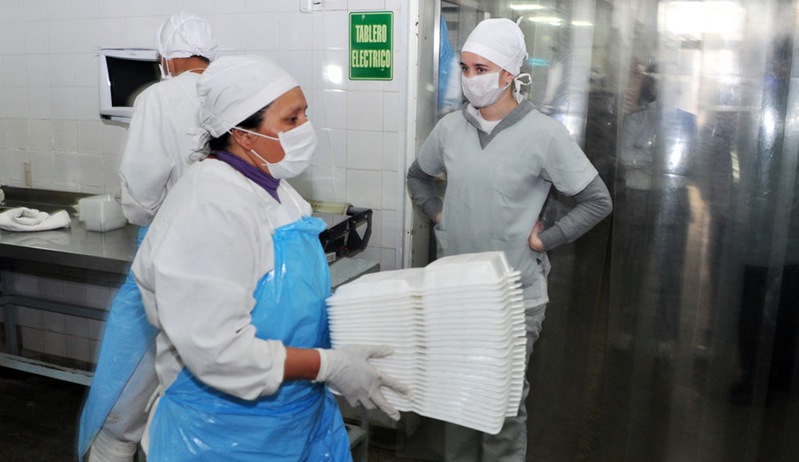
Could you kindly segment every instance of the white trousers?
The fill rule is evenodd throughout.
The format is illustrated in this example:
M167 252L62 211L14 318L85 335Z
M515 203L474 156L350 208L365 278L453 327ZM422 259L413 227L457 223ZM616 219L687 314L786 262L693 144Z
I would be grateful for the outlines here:
M139 442L145 429L148 418L146 407L158 385L154 367L155 359L155 347L154 342L142 359L111 410L98 435L92 443L88 453L88 462L133 462Z

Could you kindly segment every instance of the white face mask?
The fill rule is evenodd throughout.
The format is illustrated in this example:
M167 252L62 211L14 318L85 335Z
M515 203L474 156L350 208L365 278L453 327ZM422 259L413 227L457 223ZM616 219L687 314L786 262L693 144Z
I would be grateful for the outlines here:
M479 108L489 106L498 101L509 84L501 88L499 86L499 71L492 73L488 73L468 78L462 77L462 89L465 96L474 107Z
M261 165L267 167L272 177L278 179L285 179L297 177L310 166L317 143L317 138L310 119L303 124L289 131L279 133L277 138L237 127L235 129L280 142L285 154L284 158L275 163L270 163L253 149L249 151L264 163Z

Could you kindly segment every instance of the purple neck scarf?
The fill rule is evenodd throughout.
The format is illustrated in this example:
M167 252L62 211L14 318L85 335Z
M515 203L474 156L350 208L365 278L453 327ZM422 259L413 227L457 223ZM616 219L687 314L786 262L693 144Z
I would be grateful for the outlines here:
M281 181L272 177L262 171L258 168L248 163L239 157L227 151L217 151L208 157L215 158L226 163L249 179L253 181L269 193L280 204L280 200L277 193L277 189Z

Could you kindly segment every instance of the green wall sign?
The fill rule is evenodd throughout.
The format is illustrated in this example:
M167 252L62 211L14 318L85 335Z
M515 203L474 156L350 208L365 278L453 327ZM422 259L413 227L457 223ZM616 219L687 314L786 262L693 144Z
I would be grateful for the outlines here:
M350 80L393 80L393 12L351 12L349 16L350 22L350 55L349 76Z

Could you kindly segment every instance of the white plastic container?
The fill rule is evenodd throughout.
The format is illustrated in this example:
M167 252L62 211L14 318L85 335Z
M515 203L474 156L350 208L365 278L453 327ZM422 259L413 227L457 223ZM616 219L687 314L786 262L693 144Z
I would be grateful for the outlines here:
M80 199L78 204L79 212L79 220L84 222L87 230L105 232L123 227L128 224L127 220L123 213L121 205L117 201L112 195L106 194Z

